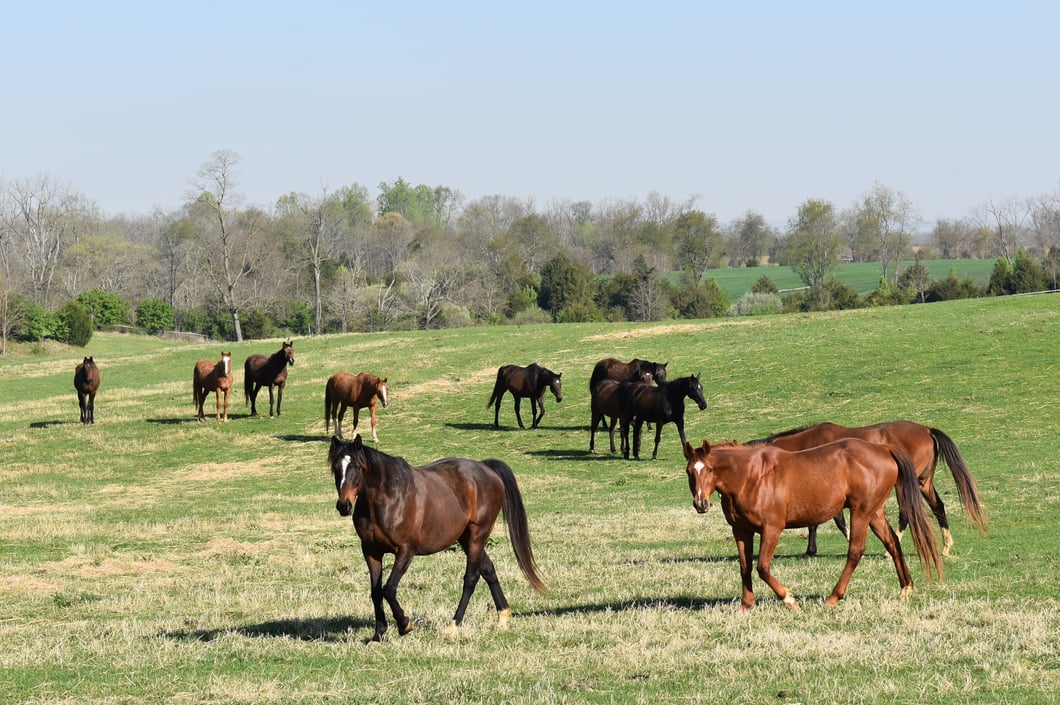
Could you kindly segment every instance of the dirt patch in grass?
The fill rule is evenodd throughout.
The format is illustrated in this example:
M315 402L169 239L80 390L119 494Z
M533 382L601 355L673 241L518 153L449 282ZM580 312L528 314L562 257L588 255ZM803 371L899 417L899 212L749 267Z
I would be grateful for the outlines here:
M584 337L581 341L588 342L634 339L640 338L671 335L678 333L695 333L710 327L710 324L669 324L644 328L637 328L594 335Z

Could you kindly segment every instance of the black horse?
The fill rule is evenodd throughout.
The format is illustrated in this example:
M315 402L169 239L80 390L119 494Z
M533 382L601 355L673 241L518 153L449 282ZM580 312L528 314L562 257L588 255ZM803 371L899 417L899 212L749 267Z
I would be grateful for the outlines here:
M256 397L262 387L268 386L269 391L270 409L269 416L273 417L274 388L277 389L275 401L275 415L280 417L282 398L288 372L286 367L295 365L295 358L292 342L283 342L280 350L270 356L255 354L247 358L244 365L245 375L244 383L245 401L251 405L251 417L257 417L256 404Z
M634 459L639 459L641 436L641 425L645 422L656 422L655 445L651 459L656 460L663 425L671 421L677 426L683 448L686 441L684 430L684 398L691 398L701 410L707 409L707 405L700 382L700 375L693 375L666 382L656 386L642 382L624 382L620 384L619 393L622 411L621 420L621 429L623 456L628 460L630 451L629 428L632 423L634 429L632 449Z
M532 410L532 428L537 428L545 413L544 396L546 390L551 390L557 402L562 402L561 373L556 373L533 362L528 366L506 365L499 368L494 389L486 407L495 406L494 426L499 427L499 411L502 398L507 391L514 397L516 417L520 428L525 428L520 413L521 398L529 396Z

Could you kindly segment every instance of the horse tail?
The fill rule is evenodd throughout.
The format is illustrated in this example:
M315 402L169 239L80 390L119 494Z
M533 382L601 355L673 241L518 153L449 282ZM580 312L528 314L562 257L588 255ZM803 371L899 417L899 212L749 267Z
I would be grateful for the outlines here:
M898 480L895 487L900 511L906 516L917 553L929 579L934 574L941 578L942 574L941 554L935 541L920 495L919 477L915 466L904 450L892 447L891 454L898 466Z
M979 498L975 482L955 444L949 436L939 429L931 428L930 432L936 444L936 462L940 454L945 461L950 470L956 485L959 497L965 510L981 532L985 534L987 521L984 510Z
M488 408L499 402L504 393L505 389L503 378L503 368L498 370L496 383L490 398L485 407Z
M547 588L538 576L536 563L532 551L526 513L514 473L508 465L502 461L494 459L487 459L482 462L489 467L500 477L504 486L503 505L504 519L507 526L510 540L520 569L533 588L540 593L547 593Z
M251 377L251 363L249 358L245 361L244 370L244 389L245 405L249 405L250 401L252 384Z
M329 431L330 415L332 406L333 388L332 381L329 379L326 385L324 404L324 411L325 429L326 435Z

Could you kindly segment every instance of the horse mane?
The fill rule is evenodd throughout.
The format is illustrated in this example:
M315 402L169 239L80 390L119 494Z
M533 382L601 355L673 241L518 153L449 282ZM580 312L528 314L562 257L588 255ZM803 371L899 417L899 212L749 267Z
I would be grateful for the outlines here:
M755 446L771 444L778 439L794 435L805 431L813 426L812 424L772 434L766 437L747 441L745 445L750 446Z
M412 483L412 476L413 468L403 457L390 455L366 445L362 441L361 449L365 456L367 464L385 469L384 480L388 490L398 492L405 491Z

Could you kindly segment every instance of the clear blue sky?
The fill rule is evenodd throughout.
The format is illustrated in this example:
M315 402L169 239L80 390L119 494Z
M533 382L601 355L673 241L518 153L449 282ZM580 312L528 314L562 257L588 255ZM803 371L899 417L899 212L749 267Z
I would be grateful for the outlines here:
M179 207L197 170L219 148L240 154L238 187L248 203L269 207L281 194L362 183L375 196L377 184L397 180L458 188L468 200L495 193L534 201L541 208L553 200L642 199L653 191L679 201L698 196L696 206L729 221L750 208L781 224L808 198L824 198L845 209L878 182L907 196L930 224L938 217L961 218L986 203L1060 191L1059 2L865 2L826 0L815 2L335 2L62 2L4 2L0 107L0 180L47 174L94 200L107 215Z

